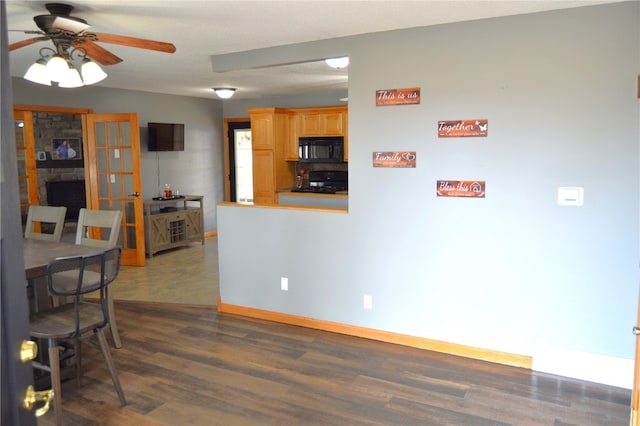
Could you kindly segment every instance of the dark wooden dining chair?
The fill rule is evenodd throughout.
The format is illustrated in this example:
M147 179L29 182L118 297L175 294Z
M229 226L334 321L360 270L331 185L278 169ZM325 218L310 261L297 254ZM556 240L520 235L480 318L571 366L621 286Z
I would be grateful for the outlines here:
M121 254L121 247L116 247L90 255L58 258L49 263L47 270L48 289L52 295L66 298L69 302L55 308L33 314L30 319L30 334L32 338L46 339L48 344L48 365L34 361L34 367L50 372L52 386L54 393L54 406L57 425L62 425L62 414L60 362L61 341L68 340L74 342L78 378L80 381L81 357L80 342L101 350L106 365L108 369L122 406L127 403L114 365L104 331L108 323L108 311L106 290L119 273ZM82 301L82 294L95 293L99 298L99 303L90 303ZM96 336L97 344L85 338ZM74 277L74 285L69 285L71 276Z

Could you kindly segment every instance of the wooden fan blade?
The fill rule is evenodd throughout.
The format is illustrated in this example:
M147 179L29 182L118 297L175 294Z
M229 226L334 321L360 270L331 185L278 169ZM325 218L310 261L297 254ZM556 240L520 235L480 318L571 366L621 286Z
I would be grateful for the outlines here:
M85 40L79 43L74 43L74 47L79 48L84 50L88 56L97 62L103 65L111 65L116 64L122 62L122 59L105 49L90 40Z
M154 50L167 53L173 53L177 50L174 45L170 43L156 41L118 35L102 33L90 33L96 35L96 41L101 42L126 46L145 49Z
M47 40L47 37L37 37L29 39L28 39L13 43L9 45L9 51L12 51L16 49L31 45L35 43L40 41Z

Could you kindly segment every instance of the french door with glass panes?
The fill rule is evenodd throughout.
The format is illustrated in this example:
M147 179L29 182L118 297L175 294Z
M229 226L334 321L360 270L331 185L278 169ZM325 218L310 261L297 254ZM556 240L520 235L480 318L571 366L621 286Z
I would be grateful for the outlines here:
M137 113L115 113L113 114L88 114L86 118L87 137L85 162L88 208L106 210L122 210L122 224L118 244L123 248L122 263L126 265L144 265L145 261L143 206L141 194L139 127Z
M32 116L30 112L14 110L14 129L16 145L17 162L18 170L18 178L21 214L24 220L27 214L28 208L30 204L39 204L39 198L37 181L36 160L36 156L33 131Z

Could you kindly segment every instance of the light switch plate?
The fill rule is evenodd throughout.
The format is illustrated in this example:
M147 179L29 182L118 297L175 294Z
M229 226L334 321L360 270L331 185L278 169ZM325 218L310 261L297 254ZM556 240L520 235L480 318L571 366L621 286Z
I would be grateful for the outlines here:
M363 308L368 310L373 309L372 302L372 296L370 295L364 295L363 302Z
M584 189L581 187L558 187L558 204L566 206L583 206L583 201Z

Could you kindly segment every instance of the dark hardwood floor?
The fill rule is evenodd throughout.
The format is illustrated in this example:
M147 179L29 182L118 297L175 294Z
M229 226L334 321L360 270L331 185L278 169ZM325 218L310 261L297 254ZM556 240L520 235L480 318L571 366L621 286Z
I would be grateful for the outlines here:
M626 390L411 348L271 322L217 313L211 307L117 301L116 308L123 348L111 350L128 402L127 406L121 407L99 352L88 347L83 352L84 382L78 389L74 380L63 383L63 406L66 425L408 425L629 425L630 392ZM53 412L39 419L39 425L53 425Z

